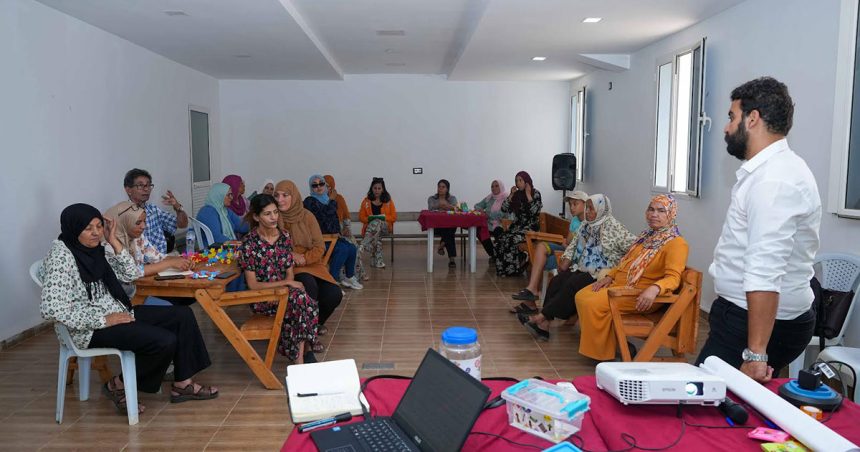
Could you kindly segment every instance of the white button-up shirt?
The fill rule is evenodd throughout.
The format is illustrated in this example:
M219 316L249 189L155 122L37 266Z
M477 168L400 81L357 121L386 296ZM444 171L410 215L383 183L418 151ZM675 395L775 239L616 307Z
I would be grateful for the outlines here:
M753 291L779 292L779 303L776 318L782 320L793 319L810 309L814 296L809 283L813 275L813 259L819 247L819 231L821 215L821 201L815 180L806 163L789 148L786 140L782 139L771 144L742 165L736 173L737 181L732 190L731 201L709 271L715 282L715 290L718 295L744 309L748 309L746 293Z

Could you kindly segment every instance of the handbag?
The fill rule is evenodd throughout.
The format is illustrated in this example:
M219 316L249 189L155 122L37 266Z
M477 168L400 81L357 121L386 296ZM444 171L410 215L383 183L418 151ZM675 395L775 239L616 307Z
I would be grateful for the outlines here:
M819 337L820 347L823 350L825 340L837 337L841 331L849 311L850 306L855 295L854 291L843 292L822 288L816 278L812 278L811 285L816 296L813 304L816 314L816 318L815 335Z

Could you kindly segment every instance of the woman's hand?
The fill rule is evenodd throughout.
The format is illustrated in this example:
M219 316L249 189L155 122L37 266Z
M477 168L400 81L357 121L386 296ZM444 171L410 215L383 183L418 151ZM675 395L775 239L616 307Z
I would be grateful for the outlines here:
M304 290L304 285L299 281L292 280L285 283L289 287L301 290Z
M305 254L293 253L293 258L297 266L302 266L306 265L307 261L304 255Z
M184 258L180 256L170 256L165 258L165 259L170 267L178 269L182 271L190 270L193 266L193 262L189 259Z
M105 317L106 326L109 327L121 324L134 322L135 320L133 316L129 313L125 312L119 312L106 315Z
M660 293L660 288L655 285L651 285L642 292L640 294L637 298L636 310L640 312L648 310L652 305L656 296Z
M510 197L512 197L518 190L516 186L515 186L511 187L509 198Z
M567 259L562 258L559 263L558 265L558 269L560 272L564 272L569 271L571 265L571 261Z
M612 281L612 277L606 276L592 284L592 289L595 293L596 292L610 285Z

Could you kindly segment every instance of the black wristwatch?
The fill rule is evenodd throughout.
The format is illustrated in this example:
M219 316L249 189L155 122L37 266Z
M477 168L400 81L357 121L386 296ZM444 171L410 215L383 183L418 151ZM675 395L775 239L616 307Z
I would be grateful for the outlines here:
M749 348L745 348L742 353L742 357L745 362L768 362L768 355L765 353L761 354L753 352Z

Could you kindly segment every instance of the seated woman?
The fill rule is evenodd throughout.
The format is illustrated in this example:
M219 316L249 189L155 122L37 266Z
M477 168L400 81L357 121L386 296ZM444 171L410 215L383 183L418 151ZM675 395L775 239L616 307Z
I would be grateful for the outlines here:
M326 183L330 198L336 201L337 205L337 215L340 226L340 236L339 241L343 240L353 245L358 249L359 245L351 230L351 217L349 209L344 197L336 190L336 184L332 175L325 175L324 179ZM357 253L355 269L355 273L359 281L365 281L370 279L364 268L362 260L361 253Z
M282 231L287 232L292 240L295 280L302 283L306 292L312 299L317 300L319 307L319 323L318 334L322 335L328 332L324 326L326 321L342 301L343 293L321 259L325 252L324 244L319 226L314 216L303 206L300 192L292 181L282 180L275 187L275 199L279 212L279 224ZM322 344L314 343L314 351L318 353L323 351Z
M246 234L249 230L249 226L243 219L228 208L231 204L233 199L233 192L229 185L222 183L214 183L208 192L205 204L198 212L197 219L210 229L215 243L223 243L237 240L237 234ZM210 246L204 234L200 239L205 247Z
M428 210L435 211L456 211L458 207L457 198L449 193L450 184L447 180L441 179L437 184L437 193L428 198ZM434 235L441 237L441 242L437 252L443 256L446 248L447 250L449 259L448 268L456 267L455 256L456 258L456 251L455 236L456 228L434 228Z
M608 288L626 286L643 290L635 301L621 306L622 312L629 313L635 312L648 313L656 311L660 306L653 303L657 295L667 295L679 287L688 256L688 245L676 226L677 202L672 195L659 195L652 198L645 215L649 228L642 232L617 266L611 269L606 276L577 292L575 299L581 325L580 353L596 360L611 360L616 356L617 342L612 326L608 297Z
M549 340L548 328L551 320L576 318L574 297L578 291L592 283L603 273L617 264L636 238L617 220L612 216L609 198L601 194L590 196L586 204L585 220L575 241L571 242L562 256L558 274L549 283L541 312L529 317L527 313L519 313L518 317L528 330L539 340Z
M339 234L341 229L337 214L337 202L329 197L326 183L321 175L313 175L309 180L310 195L304 199L303 205L316 218L322 234ZM340 281L340 285L353 289L364 289L355 274L357 247L344 240L337 239L329 261L329 272L336 281L340 279L341 269L345 270L346 277Z
M289 234L280 230L278 225L280 213L275 200L272 196L261 194L252 199L246 219L253 229L244 238L239 252L238 265L244 272L248 287L253 290L281 287L289 287L289 297L277 351L297 364L318 362L311 347L316 342L319 310L317 302L306 294L303 284L295 280L293 267L292 244ZM273 316L277 313L278 305L274 303L262 302L251 305L252 312Z
M104 216L114 221L117 239L124 249L128 250L137 265L137 273L136 278L155 275L159 272L171 269L183 271L191 269L193 264L191 260L178 256L166 256L159 251L151 244L143 233L146 226L146 211L130 201L124 201L117 204L106 211ZM195 298L175 297L147 297L145 304L150 305L191 304L195 302ZM123 284L124 289L130 298L134 296L135 288L134 284ZM116 254L112 246L106 246L105 251L108 256L112 256Z
M494 180L491 184L491 193L474 205L474 210L486 214L488 218L488 229L493 237L498 237L503 231L501 219L509 219L509 215L501 211L502 204L508 195L505 191L504 183L500 180ZM482 241L482 244L492 263L494 254L494 246L492 240L489 238Z
M248 198L249 203L254 197L260 194L267 194L273 197L274 191L274 181L271 179L266 179L262 185L259 190L255 190Z
M385 264L383 260L382 245L382 236L387 233L393 233L393 227L397 217L396 209L393 201L385 186L383 178L374 177L366 197L362 202L359 213L359 218L363 225L362 232L363 237L360 249L361 252L372 252L371 266L375 268L384 268Z
M538 298L537 294L540 289L539 285L544 271L550 271L558 268L555 256L555 251L563 251L571 243L575 242L585 213L585 206L588 199L587 193L580 191L575 191L566 196L571 212L571 218L568 233L562 244L551 242L538 241L534 243L534 253L532 259L528 285L517 293L512 295L513 299L523 301L520 305L510 312L521 312L534 313L536 308L535 302Z
M510 194L503 203L501 208L502 212L513 214L514 222L497 239L494 253L496 272L497 276L517 276L521 275L525 267L527 255L519 246L525 242L525 231L539 231L539 214L542 208L541 194L538 190L534 189L532 180L529 174L521 170L516 176L515 181L516 186L512 188Z
M61 233L53 243L40 271L43 284L40 309L43 318L66 326L78 348L115 348L134 352L136 359L136 380L139 391L157 393L169 364L173 361L175 380L171 388L170 401L174 403L215 398L219 395L217 388L203 386L193 382L192 377L212 364L192 310L186 306L132 306L120 282L130 282L138 276L139 269L130 253L117 239L115 223L110 219L104 219L97 209L87 204L74 204L64 209L60 217ZM124 386L121 375L116 375L102 389L123 415L126 409ZM102 239L109 243L117 253L106 257Z
M232 175L225 176L222 182L230 186L233 198L228 208L239 217L243 217L247 212L247 208L248 202L244 196L245 190L246 188L244 180L238 175L230 174Z

